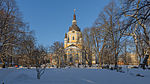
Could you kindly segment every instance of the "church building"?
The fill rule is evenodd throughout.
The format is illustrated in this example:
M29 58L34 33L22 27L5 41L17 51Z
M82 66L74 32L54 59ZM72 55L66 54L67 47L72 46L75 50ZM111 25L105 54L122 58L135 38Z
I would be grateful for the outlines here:
M66 52L65 56L66 54L66 60L67 64L74 64L72 65L77 64L82 64L82 50L81 52L82 48L82 33L80 29L77 24L75 12L75 11L74 9L73 21L72 19L72 24L69 28L69 29L68 33L65 34L64 43L65 54Z

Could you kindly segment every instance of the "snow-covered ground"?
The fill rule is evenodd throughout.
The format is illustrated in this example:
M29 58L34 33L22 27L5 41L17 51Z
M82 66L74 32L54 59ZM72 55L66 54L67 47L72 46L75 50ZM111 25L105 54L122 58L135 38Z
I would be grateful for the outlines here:
M77 69L73 68L61 69L46 69L44 74L42 76L40 80L36 79L36 70L34 69L22 69L8 68L6 69L0 69L0 84L2 84L3 81L4 83L5 84L149 84L150 82L150 70L134 69L124 69L125 73L122 73L114 71L103 69ZM144 77L136 76L136 74L140 74L144 75Z

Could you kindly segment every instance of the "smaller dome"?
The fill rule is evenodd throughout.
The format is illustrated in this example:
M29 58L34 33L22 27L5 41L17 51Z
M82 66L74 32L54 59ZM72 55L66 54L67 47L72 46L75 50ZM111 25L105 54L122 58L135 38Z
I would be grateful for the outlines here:
M82 32L80 37L81 39L82 37Z
M65 32L65 38L67 38L67 34Z
M80 31L80 28L76 25L71 25L73 26L69 27L69 31L75 30L76 31Z

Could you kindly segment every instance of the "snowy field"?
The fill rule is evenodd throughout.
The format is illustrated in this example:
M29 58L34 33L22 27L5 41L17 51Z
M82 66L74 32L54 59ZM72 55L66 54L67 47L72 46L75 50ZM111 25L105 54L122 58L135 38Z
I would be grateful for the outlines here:
M77 69L73 68L61 69L46 69L44 74L42 76L40 80L36 79L36 70L34 69L20 69L10 68L8 69L0 69L0 84L2 84L3 81L4 83L5 84L150 84L150 70L134 69L124 69L125 73L118 72L104 69ZM145 77L136 76L136 74L141 74Z

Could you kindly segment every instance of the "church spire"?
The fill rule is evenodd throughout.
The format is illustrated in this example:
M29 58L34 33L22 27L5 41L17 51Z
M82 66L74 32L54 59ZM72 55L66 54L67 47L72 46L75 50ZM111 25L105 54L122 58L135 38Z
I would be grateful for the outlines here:
M76 20L75 9L74 10L74 15L73 20Z
M74 8L74 12L72 24L75 25L76 25L76 19L75 10Z

